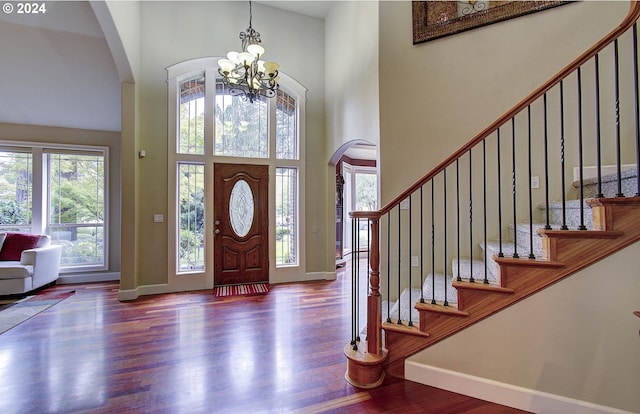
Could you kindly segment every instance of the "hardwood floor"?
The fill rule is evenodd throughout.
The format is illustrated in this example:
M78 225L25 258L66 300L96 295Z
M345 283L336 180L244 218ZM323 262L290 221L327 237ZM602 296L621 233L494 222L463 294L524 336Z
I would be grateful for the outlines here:
M522 413L517 410L411 382L388 377L380 388L369 390L355 389L345 381L346 360L342 351L350 336L350 277L341 270L337 280L273 286L269 295L217 299L209 291L147 296L131 302L117 302L118 284L63 285L50 288L60 291L75 290L75 294L0 336L0 413L270 413L274 412L387 413Z

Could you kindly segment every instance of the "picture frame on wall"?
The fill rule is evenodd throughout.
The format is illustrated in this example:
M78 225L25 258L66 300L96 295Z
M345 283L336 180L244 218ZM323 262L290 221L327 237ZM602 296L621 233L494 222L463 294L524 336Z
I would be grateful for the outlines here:
M570 1L498 1L467 0L463 1L413 1L412 6L413 34L413 44L421 43L466 31L480 27L533 13L570 3Z

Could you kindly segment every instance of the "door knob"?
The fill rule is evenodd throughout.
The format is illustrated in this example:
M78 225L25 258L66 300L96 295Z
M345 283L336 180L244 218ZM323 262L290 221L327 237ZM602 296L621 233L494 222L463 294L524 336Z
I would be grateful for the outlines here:
M221 223L219 222L221 221L217 220L213 223L217 226Z
M220 232L220 230L219 229L215 229L214 233L217 234L221 233Z

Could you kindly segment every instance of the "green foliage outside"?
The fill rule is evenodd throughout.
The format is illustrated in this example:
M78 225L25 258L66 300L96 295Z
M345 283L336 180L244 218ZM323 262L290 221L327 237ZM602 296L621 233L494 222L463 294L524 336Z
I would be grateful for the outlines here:
M102 264L104 259L104 156L47 153L44 168L47 173L48 195L46 199L49 204L43 207L48 213L48 231L55 243L63 246L62 265L83 265ZM32 157L30 153L10 152L0 152L0 225L7 229L11 224L18 225L21 231L29 231L31 226L32 200Z
M187 270L200 269L204 268L204 217L205 213L204 208L204 188L201 188L180 199L180 220L179 251L180 269Z
M252 104L248 103L239 96L233 96L225 94L221 94L216 97L215 120L215 151L217 155L264 158L268 157L267 103L264 98L259 99Z
M179 167L179 245L179 270L185 270L204 269L204 244L205 210L204 165L200 164L181 163Z
M0 200L0 224L6 225L13 224L23 224L29 221L28 214L25 210L17 201L11 200Z

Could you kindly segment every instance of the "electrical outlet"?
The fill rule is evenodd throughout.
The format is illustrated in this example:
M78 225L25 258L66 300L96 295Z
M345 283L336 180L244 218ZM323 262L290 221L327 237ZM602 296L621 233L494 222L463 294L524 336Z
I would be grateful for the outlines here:
M154 214L153 219L155 224L156 223L162 223L164 221L164 217L163 214Z
M418 267L419 265L419 257L417 256L412 256L411 259L411 263L412 267Z
M404 210L408 210L410 207L410 202L408 198L403 200L400 203L400 209Z
M532 189L536 189L540 188L539 176L532 176L531 179L531 187Z

